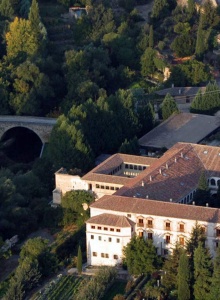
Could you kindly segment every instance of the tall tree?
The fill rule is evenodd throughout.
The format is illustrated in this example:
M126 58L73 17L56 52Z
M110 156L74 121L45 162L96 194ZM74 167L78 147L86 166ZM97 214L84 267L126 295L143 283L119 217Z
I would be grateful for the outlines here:
M163 120L165 120L171 116L171 115L175 113L179 113L179 110L177 105L173 97L169 94L167 94L164 99L161 105L161 111Z
M207 41L205 39L205 33L202 27L202 23L200 20L197 33L196 45L195 52L197 58L201 60L202 59L204 54L207 49Z
M190 300L190 274L189 261L187 255L185 251L183 251L180 257L178 269L178 300Z
M149 47L152 48L154 47L154 34L153 27L151 24L149 34Z
M169 255L165 261L163 268L163 269L165 273L163 276L162 281L162 283L166 290L167 294L168 294L173 290L177 290L178 286L177 276L178 272L178 268L180 256L182 252L182 247L180 247L177 243L174 248L172 254L169 254Z
M31 0L20 0L20 9L19 11L22 18L27 18L30 10L31 4Z
M195 201L195 204L200 205L206 205L206 203L209 203L210 199L210 192L206 176L204 171L202 171L200 176L197 188L195 195L194 193L193 201Z
M203 244L200 242L194 253L194 277L195 281L194 286L194 294L195 300L210 300L210 294L212 270L212 262L211 257L209 253L209 250L205 248Z
M219 299L218 298L220 294L220 247L218 247L216 251L216 255L214 259L214 264L213 273L211 281L211 287L210 298L208 299L213 300Z
M195 0L188 0L187 6L187 10L191 18L194 14L196 9L195 3Z
M77 268L78 274L80 274L81 276L82 270L82 254L80 244L78 248L77 263Z

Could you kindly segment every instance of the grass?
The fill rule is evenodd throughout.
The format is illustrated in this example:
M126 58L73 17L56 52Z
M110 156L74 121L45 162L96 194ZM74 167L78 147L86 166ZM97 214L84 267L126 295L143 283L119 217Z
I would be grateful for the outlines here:
M125 289L127 282L125 281L120 280L116 280L113 284L107 291L102 299L103 300L111 300L113 299L115 295L120 294L125 294Z

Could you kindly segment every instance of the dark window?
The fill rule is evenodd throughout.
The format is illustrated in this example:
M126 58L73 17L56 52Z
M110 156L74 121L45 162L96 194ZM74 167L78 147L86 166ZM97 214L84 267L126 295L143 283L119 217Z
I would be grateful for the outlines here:
M143 237L143 231L139 231L139 237Z
M149 228L152 228L153 226L153 220L149 219L148 218L147 224Z
M97 257L97 252L92 252L92 255L95 257Z
M101 242L102 239L100 235L98 238Z
M93 229L95 229L95 226L93 225L90 227Z
M118 259L118 255L114 255L113 257L114 259Z
M148 235L148 239L151 239L152 241L153 237L153 233L149 232Z
M112 238L110 236L108 239L109 242L112 242Z
M170 235L166 235L165 240L166 244L169 244L170 242Z
M98 228L98 230L101 230L102 229L99 225Z
M91 235L91 239L94 239L94 235Z
M120 239L117 238L116 241L118 243L120 243Z
M212 185L216 185L214 178L213 180L212 178L210 182L211 184Z
M116 229L116 232L121 232L121 229Z
M130 218L131 218L131 214L127 214L127 217Z
M109 229L106 227L104 227L104 230L107 231Z

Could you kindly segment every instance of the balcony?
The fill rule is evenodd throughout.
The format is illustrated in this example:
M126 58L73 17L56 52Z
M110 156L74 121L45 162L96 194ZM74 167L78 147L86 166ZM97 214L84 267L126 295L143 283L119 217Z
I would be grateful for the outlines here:
M144 223L137 223L137 226L140 227L144 227Z
M165 230L168 231L172 230L171 229L171 226L165 226Z

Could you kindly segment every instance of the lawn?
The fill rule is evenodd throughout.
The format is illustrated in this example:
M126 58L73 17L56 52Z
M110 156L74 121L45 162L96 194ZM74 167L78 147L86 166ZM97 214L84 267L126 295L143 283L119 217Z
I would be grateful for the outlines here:
M103 297L102 300L111 300L113 299L115 295L120 294L125 294L125 289L127 282L125 281L120 280L116 280L113 284L107 291Z

